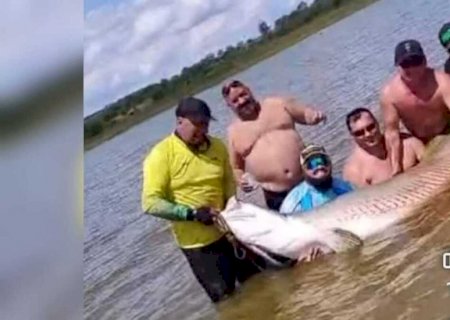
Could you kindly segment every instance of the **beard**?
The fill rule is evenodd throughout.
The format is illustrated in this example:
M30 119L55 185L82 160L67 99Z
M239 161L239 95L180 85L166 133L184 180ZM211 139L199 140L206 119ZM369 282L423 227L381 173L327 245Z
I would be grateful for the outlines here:
M259 106L257 102L254 98L250 98L250 99L246 101L243 105L241 105L239 109L238 114L242 119L253 119L255 116L259 111Z
M313 186L317 189L324 191L329 189L333 186L332 185L333 180L331 174L325 177L319 178L317 178L311 177L307 175L306 175L305 179L309 184Z

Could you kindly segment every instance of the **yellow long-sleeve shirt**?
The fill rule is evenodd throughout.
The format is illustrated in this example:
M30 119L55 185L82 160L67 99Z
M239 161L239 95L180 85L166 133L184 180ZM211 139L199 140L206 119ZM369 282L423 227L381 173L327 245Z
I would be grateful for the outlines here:
M172 229L178 245L183 248L195 248L205 246L219 239L222 235L215 226L207 226L197 221L186 221L187 209L208 206L219 210L223 209L228 199L235 194L235 184L230 166L226 147L220 139L213 137L209 137L210 144L206 151L201 152L192 150L179 138L174 134L172 134L154 146L154 147L144 161L143 172L142 208L145 212L165 219L172 220Z

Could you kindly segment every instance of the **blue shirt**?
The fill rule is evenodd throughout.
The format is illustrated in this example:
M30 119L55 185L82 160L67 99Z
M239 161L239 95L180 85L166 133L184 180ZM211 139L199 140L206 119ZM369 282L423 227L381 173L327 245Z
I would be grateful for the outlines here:
M333 178L332 187L324 191L317 189L306 181L304 181L291 190L284 200L280 208L280 212L288 215L301 213L322 205L336 198L341 195L353 190L351 184L338 178Z

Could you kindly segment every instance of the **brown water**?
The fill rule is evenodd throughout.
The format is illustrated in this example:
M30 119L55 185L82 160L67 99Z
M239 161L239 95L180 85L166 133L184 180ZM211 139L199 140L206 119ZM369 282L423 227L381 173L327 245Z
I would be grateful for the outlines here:
M446 285L450 280L450 270L444 270L442 264L442 252L450 252L450 190L436 197L415 217L403 225L393 228L389 235L372 243L367 244L359 251L336 256L329 256L306 265L287 270L273 272L253 278L242 288L240 293L220 305L220 319L249 319L249 315L256 319L408 319L450 319L450 288Z
M144 157L153 144L172 130L174 122L173 109L141 124L85 154L85 245L84 256L85 318L90 319L365 319L450 319L450 290L445 284L450 281L450 271L442 268L442 252L450 250L450 193L437 197L404 227L393 228L389 232L392 237L368 244L359 251L329 257L302 267L257 275L245 284L233 297L217 306L211 304L192 274L184 258L175 245L165 221L143 215L139 206L142 178L141 168ZM326 125L298 128L306 142L322 143L332 155L336 174L340 174L343 162L352 147L344 123L345 112L357 106L367 106L378 115L377 98L380 85L393 70L393 48L398 41L414 36L422 42L431 65L441 67L446 57L437 40L437 30L450 16L449 0L383 0L369 7L236 76L250 85L258 96L273 94L290 94L327 112L329 120ZM225 127L232 117L220 97L220 87L215 87L198 95L209 103L219 121L213 124L211 130L213 134L224 137Z

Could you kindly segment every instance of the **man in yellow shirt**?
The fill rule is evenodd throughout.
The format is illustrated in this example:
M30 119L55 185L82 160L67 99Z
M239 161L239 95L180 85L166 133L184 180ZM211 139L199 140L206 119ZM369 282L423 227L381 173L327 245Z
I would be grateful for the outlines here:
M175 240L187 259L195 276L213 302L217 302L235 290L235 280L242 282L260 270L249 261L236 259L233 247L219 230L213 225L213 217L223 210L228 199L235 194L236 188L229 161L226 147L220 139L208 135L209 122L213 118L209 108L204 101L191 97L181 99L176 109L176 129L173 133L155 145L144 161L143 171L142 207L144 212L171 221Z

